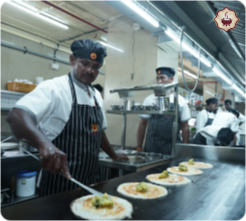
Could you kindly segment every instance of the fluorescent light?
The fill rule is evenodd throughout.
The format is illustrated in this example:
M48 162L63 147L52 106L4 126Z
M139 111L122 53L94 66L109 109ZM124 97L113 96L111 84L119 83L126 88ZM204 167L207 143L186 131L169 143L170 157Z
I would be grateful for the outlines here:
M64 23L64 21L59 19L58 18L53 16L49 14L44 12L40 12L40 14L44 15L51 18L51 19L58 20L56 21Z
M123 53L124 51L115 47L105 43L105 42L100 41L101 45L102 43L103 45L111 48Z
M185 70L184 69L184 73L189 76L193 78L197 79L197 76Z
M122 2L137 13L150 23L155 27L159 27L159 22L155 19L148 13L142 8L135 3L134 1L128 0L121 0Z
M240 89L236 84L233 84L232 87L239 93L244 97L246 96L244 92L241 90Z
M62 24L53 20L42 15L34 11L29 10L31 9L24 8L27 6L22 6L18 4L17 4L14 2L6 2L20 9L33 15L49 22L50 23L52 23L62 28L67 29L68 29L68 26ZM23 2L22 4L24 4Z
M38 10L38 9L28 4L21 1L17 2L15 1L13 1L13 3L23 6L26 8L27 8L35 12L39 11Z
M182 42L182 46L185 50L190 52L191 54L197 58L199 58L199 54L198 51L197 51L193 49L187 44L183 41ZM180 44L180 38L172 31L170 30L172 29L168 29L164 32L169 36L179 44ZM211 63L205 58L201 55L200 60L201 58L201 62L205 64L206 66L211 67Z
M212 70L224 80L230 85L232 84L230 79L228 78L221 72L220 72L215 66Z

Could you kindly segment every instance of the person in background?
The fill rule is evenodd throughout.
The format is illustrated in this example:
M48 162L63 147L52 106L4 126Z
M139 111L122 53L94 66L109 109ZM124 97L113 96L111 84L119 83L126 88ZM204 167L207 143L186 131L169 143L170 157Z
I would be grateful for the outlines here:
M105 47L100 43L87 39L73 41L71 47L70 64L72 68L70 73L66 75L42 82L31 92L27 94L16 103L14 107L10 112L7 119L13 133L18 139L24 139L31 145L39 150L39 155L43 169L39 176L38 184L40 187L40 196L45 196L68 190L71 190L79 186L68 180L72 177L82 183L89 185L98 182L99 163L98 158L100 147L114 160L128 160L127 155L116 153L110 145L104 131L107 127L103 100L99 92L90 85L97 77L104 58L107 55ZM59 173L65 174L62 177Z
M193 140L193 144L206 145L210 145L212 146L218 144L218 145L229 146L236 146L236 135L239 131L239 127L237 118L239 117L239 112L232 108L230 113L225 112L219 113L215 116L215 117L211 125L209 125L199 130L196 134Z
M182 96L178 95L178 102L179 110L177 134L175 135L173 133L173 116L167 115L138 115L141 119L138 127L137 136L137 150L142 152L142 146L144 138L147 125L148 125L148 129L146 139L144 151L147 152L153 152L165 154L171 154L172 148L172 137L177 136L177 142L182 142L179 134L181 127L182 133L183 143L189 143L189 130L188 121L191 117L189 109L186 100ZM173 82L174 78L175 72L173 68L165 67L160 67L156 69L157 78L156 76L157 84L168 84ZM153 102L156 97L155 94L151 94L144 100L143 105L152 106ZM169 96L171 104L173 101L174 96L172 92Z
M237 133L237 145L241 145L240 140L240 134L245 134L245 116L239 112L239 118L238 116L239 126L239 133ZM232 101L230 99L226 99L228 100L225 100L224 105L225 103L225 109L229 112L233 109L232 105Z
M213 97L206 100L206 109L205 109L198 113L196 123L196 131L198 131L205 127L206 126L211 125L215 116L215 112L217 111L218 107L218 99Z

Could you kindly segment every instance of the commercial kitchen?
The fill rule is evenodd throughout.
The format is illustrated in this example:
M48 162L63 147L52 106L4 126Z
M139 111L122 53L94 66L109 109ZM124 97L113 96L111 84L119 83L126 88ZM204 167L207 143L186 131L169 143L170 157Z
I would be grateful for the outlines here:
M244 217L245 211L245 123L238 121L237 141L232 145L216 144L212 145L194 144L193 139L199 132L196 128L198 117L202 110L207 110L209 99L216 100L218 113L228 113L225 104L229 99L232 108L242 120L245 115L245 4L239 1L80 1L15 1L2 3L1 18L1 213L4 218L10 220L68 220L79 219L70 208L75 199L89 195L94 190L124 199L131 203L133 210L130 219L135 220L238 220ZM68 183L77 182L70 190L44 196L40 193L41 171L47 171L41 168L42 154L28 139L17 138L16 133L26 130L9 120L11 111L26 97L36 93L34 103L39 99L38 89L51 79L65 76L72 82L73 78L70 73L74 67L71 62L71 55L75 52L70 47L75 41L89 39L94 44L99 43L105 47L107 55L104 59L92 52L89 59L102 62L96 78L92 83L99 96L100 100L95 99L95 112L98 105L102 108L104 113L101 117L107 119L102 141L106 137L114 153L128 159L112 158L111 152L105 149L102 142L97 156L98 162L97 181L83 184L72 178ZM150 182L145 177L151 174L161 173L171 167L179 166L181 162L191 160L214 165L212 169L201 169L203 173L199 175L186 176L191 180L190 184L177 186L164 186L168 192L167 196L155 199L143 200L124 196L117 191L120 184L131 182ZM139 141L139 129L144 116L169 116L169 139L170 151L162 154L153 147L153 151L146 150L149 137L144 137L143 141ZM188 110L187 130L178 127L180 116L181 95ZM158 84L162 67L172 72L172 81L167 84ZM154 93L156 97L151 105L145 105L146 98ZM44 99L35 106L38 112L49 102ZM68 122L53 123L54 131ZM93 124L91 133L97 135L98 127ZM216 18L221 11L223 18L220 25ZM79 133L70 131L72 137L84 137ZM82 160L83 168L88 166L86 158ZM152 130L149 119L146 133ZM23 111L28 110L29 103L22 107ZM168 96L171 90L173 94L173 100ZM48 92L54 89L51 83ZM70 85L72 91L76 87ZM179 142L177 135L182 138Z

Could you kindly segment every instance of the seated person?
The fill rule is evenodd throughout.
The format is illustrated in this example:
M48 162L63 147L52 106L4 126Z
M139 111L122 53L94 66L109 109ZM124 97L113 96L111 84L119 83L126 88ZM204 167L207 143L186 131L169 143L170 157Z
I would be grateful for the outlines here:
M212 124L203 128L198 131L193 140L193 144L210 145L214 145L218 144L224 146L236 146L236 133L238 133L239 129L238 121L237 118L239 117L239 113L236 109L232 109L230 113L223 112L216 115Z

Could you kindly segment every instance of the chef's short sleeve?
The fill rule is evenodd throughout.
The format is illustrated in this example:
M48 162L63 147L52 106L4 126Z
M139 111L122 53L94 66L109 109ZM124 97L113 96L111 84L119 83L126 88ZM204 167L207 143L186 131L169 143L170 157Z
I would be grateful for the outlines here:
M179 96L179 102L180 108L181 114L180 112L181 122L187 122L191 117L189 108L186 101L183 97Z
M18 100L14 106L14 108L22 109L29 113L33 120L36 125L46 116L47 116L51 113L54 108L57 101L55 94L55 88L54 90L55 85L49 80L48 80L39 84L34 90L27 94L19 100Z

